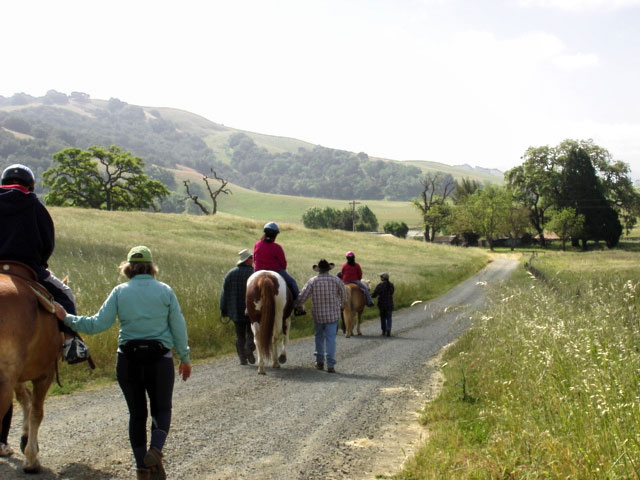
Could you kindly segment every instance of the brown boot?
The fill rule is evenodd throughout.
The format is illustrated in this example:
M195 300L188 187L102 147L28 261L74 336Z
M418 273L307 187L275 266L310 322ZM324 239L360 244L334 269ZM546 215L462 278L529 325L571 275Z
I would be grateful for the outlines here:
M166 474L162 463L162 459L163 455L161 451L155 447L151 447L146 454L143 460L145 465L150 468L150 480L166 480Z
M136 470L137 476L137 480L150 480L150 470L145 468L137 468Z

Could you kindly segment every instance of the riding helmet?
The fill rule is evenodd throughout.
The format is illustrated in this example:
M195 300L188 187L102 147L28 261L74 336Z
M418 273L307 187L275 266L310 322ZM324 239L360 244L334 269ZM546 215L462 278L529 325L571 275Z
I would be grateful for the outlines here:
M2 185L18 184L27 187L30 191L34 191L35 181L35 176L30 168L21 164L13 164L8 167L2 172L1 181Z
M263 229L265 233L268 233L269 231L277 234L278 232L279 234L279 229L278 225L274 222L267 222L269 223L265 224Z
M355 257L355 255L352 251L348 251L345 255L345 257Z

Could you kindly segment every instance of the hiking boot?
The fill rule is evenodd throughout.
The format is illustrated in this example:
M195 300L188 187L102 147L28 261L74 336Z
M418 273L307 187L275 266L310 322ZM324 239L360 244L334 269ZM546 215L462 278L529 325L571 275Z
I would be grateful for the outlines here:
M0 442L0 457L6 457L11 456L14 452L12 448L7 444L2 442Z
M240 358L240 365L246 365L248 364L247 359L244 359Z
M320 362L314 362L313 366L318 370L323 370L324 368L324 364Z
M294 316L301 316L306 314L306 310L302 306L300 307L295 307L294 310Z
M336 373L336 371L334 367L328 367L327 372L330 373Z
M389 337L391 336L390 330L387 330L386 332L386 336Z
M162 463L162 459L163 455L161 451L155 447L150 447L145 456L143 461L145 465L149 468L150 472L149 480L166 480L166 474Z
M81 363L79 362L87 361L89 357L88 347L78 336L73 336L65 341L63 345L63 360L70 364Z
M137 476L137 480L150 480L150 470L146 468L137 468L136 471Z

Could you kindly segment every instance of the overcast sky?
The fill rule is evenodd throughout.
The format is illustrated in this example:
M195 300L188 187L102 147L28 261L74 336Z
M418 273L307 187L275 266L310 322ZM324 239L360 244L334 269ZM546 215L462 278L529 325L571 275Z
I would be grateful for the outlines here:
M464 164L505 170L521 163L520 158L529 146L556 145L564 139L592 139L618 159L631 165L634 179L640 177L640 0L202 0L50 1L23 0L4 2L2 7L0 96L23 92L40 97L51 89L66 93L81 91L96 99L116 98L135 105L181 108L234 128L306 140L315 144L399 160L429 160L453 165Z

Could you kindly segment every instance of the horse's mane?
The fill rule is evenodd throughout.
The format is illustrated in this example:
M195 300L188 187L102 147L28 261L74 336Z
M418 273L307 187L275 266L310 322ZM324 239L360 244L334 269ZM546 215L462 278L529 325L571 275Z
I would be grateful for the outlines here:
M270 275L262 275L258 280L258 287L260 292L261 306L260 314L261 312L260 328L258 333L259 337L258 340L266 357L270 354L272 337L274 328L276 307L275 302L276 289L274 286L274 278Z

